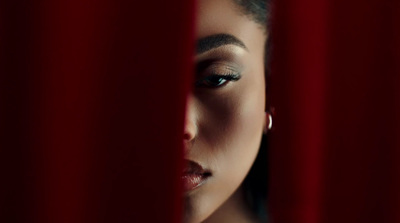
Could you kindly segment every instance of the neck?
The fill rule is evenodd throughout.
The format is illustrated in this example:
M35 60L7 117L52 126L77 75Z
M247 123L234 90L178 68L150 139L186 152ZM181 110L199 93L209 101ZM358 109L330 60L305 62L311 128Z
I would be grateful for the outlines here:
M206 219L203 223L234 223L238 222L243 223L254 223L259 222L255 215L250 209L246 203L244 193L242 186L241 186L231 195L229 199L218 208L210 217Z

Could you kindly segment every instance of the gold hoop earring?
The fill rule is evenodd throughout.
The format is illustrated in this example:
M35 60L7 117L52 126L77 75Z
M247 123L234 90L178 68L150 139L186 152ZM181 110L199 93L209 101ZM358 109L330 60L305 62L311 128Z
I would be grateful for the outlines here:
M265 113L266 117L265 121L264 130L263 129L264 134L266 134L272 129L273 125L273 120L272 115L270 111L266 111Z
M268 119L268 125L267 129L270 130L272 129L273 123L272 115L268 112L267 111Z

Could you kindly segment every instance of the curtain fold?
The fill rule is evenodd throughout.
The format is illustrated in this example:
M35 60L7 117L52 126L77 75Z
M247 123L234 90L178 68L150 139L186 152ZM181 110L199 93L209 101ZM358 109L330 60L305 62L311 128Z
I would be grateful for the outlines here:
M179 0L173 2L102 1L1 1L1 68L1 163L3 176L2 180L0 222L180 222L181 210L179 171L181 164L181 144L186 96L191 81L193 50L193 1Z
M271 172L270 207L272 219L277 222L399 222L399 191L399 159L399 85L400 73L398 68L400 63L398 25L399 3L392 1L369 2L353 0L349 1L305 1L290 0L286 1L275 1L273 37L274 45L273 57L272 98L276 110L275 131L272 136L271 157Z

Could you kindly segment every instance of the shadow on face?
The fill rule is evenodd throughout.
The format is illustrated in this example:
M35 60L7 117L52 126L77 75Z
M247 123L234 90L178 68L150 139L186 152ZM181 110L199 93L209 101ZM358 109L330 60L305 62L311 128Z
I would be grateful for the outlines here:
M184 176L185 188L185 195L184 222L193 222L212 221L214 215L224 215L224 209L234 211L243 204L232 196L237 191L246 176L256 157L259 149L261 138L266 121L265 112L264 48L267 36L264 29L255 21L243 13L241 8L232 0L199 0L198 5L197 16L197 49L195 57L196 69L193 90L189 96L184 140L186 145L185 154L187 165Z

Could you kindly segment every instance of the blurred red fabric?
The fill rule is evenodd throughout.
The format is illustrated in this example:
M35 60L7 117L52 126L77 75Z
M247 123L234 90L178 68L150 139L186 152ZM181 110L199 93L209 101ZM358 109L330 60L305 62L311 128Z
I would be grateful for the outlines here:
M115 0L85 1L80 0L64 1L41 0L37 1L24 0L20 1L1 1L1 70L1 158L2 180L0 222L66 222L179 222L181 217L180 184L181 148L186 96L191 78L194 41L193 34L194 8L193 1L182 0L170 1L133 1Z
M400 21L400 5L398 1L373 1L288 0L275 2L273 10L273 42L271 98L276 110L275 131L272 136L271 153L270 201L269 205L273 222L300 222L309 223L324 222L380 222L391 223L400 222L400 164L400 69L400 41L399 28L395 21Z
M4 0L0 2L0 164L1 171L0 196L0 222L180 222L181 211L179 174L186 94L190 87L192 72L194 1L182 0L153 2L147 1L102 0L96 1ZM271 34L273 43L271 91L271 104L275 107L274 130L271 135L269 206L270 216L273 222L291 223L368 222L397 223L400 219L400 94L400 30L395 22L400 21L400 3L395 1L285 0L274 2Z

